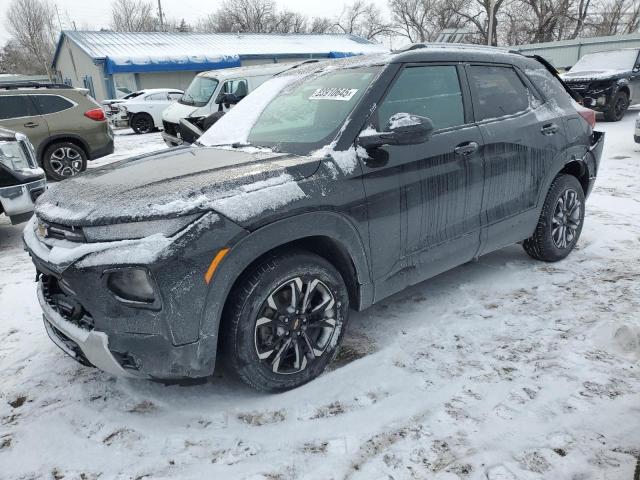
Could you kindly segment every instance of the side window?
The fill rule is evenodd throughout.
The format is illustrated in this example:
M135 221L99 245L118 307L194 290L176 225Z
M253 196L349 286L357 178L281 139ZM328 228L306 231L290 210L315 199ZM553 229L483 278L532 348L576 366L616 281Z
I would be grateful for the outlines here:
M235 80L230 80L225 82L222 88L222 93L229 94L227 93L235 94L239 98L244 98L248 93L247 80L243 79L237 79Z
M75 105L70 101L62 97L55 95L33 95L32 98L36 105L41 115L56 113L73 107Z
M32 116L36 114L29 99L25 96L19 95L8 95L6 96L0 96L0 119L7 119Z
M469 67L468 71L474 104L474 109L476 120L492 119L525 111L529 107L530 97L530 92L513 68L500 66L482 66L476 65Z
M465 124L464 111L461 88L456 67L452 65L432 66L408 67L402 71L378 109L378 125L383 129L390 117L397 113L407 113L430 118L436 130Z
M168 95L168 99L173 101L174 100L178 100L182 98L183 94L179 92L170 92Z
M167 100L167 94L165 93L155 93L157 94L152 94L145 97L145 101L150 101Z

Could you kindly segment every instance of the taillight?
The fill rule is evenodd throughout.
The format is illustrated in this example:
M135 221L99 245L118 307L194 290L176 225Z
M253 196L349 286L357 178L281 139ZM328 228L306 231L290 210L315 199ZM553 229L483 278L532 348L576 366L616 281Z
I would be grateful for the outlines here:
M105 114L102 108L96 108L88 111L84 113L84 116L90 119L97 121L102 121L106 119Z
M575 107L578 114L589 124L592 129L595 128L596 122L596 112L579 104L576 101Z

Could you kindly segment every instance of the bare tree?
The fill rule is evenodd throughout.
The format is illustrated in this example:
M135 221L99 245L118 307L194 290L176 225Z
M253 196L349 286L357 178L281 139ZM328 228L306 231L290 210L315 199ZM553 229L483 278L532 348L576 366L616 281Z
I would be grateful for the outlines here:
M466 2L462 0L390 0L389 5L392 15L393 26L396 33L407 38L411 43L433 41L445 28L459 28L465 23L456 10L462 11Z
M114 0L112 4L112 24L113 30L123 32L142 32L157 31L159 28L159 20L156 16L152 3L144 0Z
M308 29L309 33L317 33L321 34L330 32L334 28L334 22L330 19L326 17L316 17L312 19L312 20L310 25Z
M268 31L280 33L304 33L307 29L307 19L303 14L287 10L283 10L274 14Z
M341 32L360 36L369 40L372 40L391 31L391 24L385 20L380 9L374 3L363 0L356 0L345 8L335 23L335 30Z
M51 5L45 0L13 0L9 7L7 14L7 28L15 43L24 50L45 72L52 81L52 74L51 63L57 35L57 31L53 22L54 11Z

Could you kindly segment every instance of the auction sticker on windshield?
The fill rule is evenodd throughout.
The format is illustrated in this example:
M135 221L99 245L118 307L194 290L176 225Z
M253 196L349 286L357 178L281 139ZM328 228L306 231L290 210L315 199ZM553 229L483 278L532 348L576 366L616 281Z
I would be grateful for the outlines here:
M358 89L338 88L318 88L309 98L309 100L329 100L348 101L352 99L354 95L358 92Z

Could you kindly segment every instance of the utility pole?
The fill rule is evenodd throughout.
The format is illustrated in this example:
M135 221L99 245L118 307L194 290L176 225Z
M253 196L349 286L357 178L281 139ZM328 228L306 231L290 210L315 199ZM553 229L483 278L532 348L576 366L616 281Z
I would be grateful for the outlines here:
M492 46L492 42L494 33L494 11L495 5L494 0L489 0L489 7L488 11L489 17L488 24L487 41L487 45Z
M161 0L158 0L158 10L160 25L160 30L163 31L164 31L164 25L163 14L162 9Z

